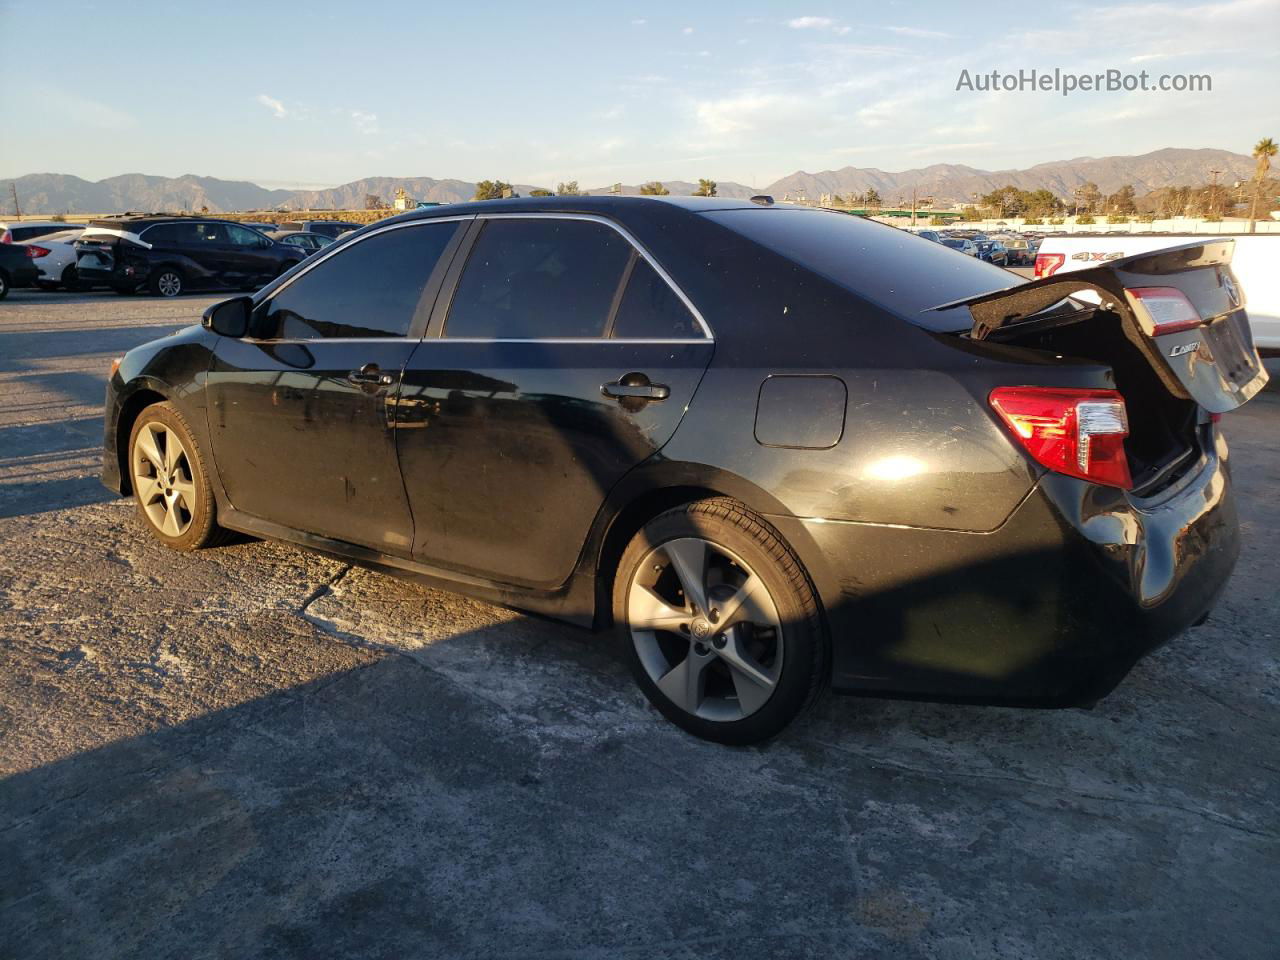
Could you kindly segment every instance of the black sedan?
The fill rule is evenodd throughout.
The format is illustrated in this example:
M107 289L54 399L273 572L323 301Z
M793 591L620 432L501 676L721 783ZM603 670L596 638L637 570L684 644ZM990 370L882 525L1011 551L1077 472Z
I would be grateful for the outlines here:
M756 200L575 197L510 200L407 214L352 233L260 292L209 308L203 324L128 352L110 378L103 476L161 542L181 551L214 545L230 531L284 540L450 589L621 635L642 691L671 720L698 736L734 744L776 734L830 686L842 692L1038 705L1086 704L1108 693L1142 654L1207 616L1235 564L1239 534L1219 415L1249 399L1266 382L1229 265L1232 241L1209 241L1023 285L1003 270L870 220Z
M35 261L37 251L42 250L37 246L8 243L0 243L0 299L4 299L11 289L35 286L39 276L39 271Z

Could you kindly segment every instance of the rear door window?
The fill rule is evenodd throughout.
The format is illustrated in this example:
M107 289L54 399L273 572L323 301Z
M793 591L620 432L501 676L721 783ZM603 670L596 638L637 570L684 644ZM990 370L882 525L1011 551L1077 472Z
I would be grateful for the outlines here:
M180 231L183 225L179 224L160 224L145 230L140 238L154 247L171 247L177 244L180 238Z
M300 276L255 310L255 331L259 337L287 339L400 337L408 334L430 278L458 227L457 222L421 223L374 234L347 247Z
M445 337L492 339L602 338L632 247L618 232L599 222L556 218L512 218L487 221L470 254L453 299L444 330Z
M644 258L637 257L614 321L612 336L616 338L649 339L682 339L702 337L702 332L690 310L671 287Z

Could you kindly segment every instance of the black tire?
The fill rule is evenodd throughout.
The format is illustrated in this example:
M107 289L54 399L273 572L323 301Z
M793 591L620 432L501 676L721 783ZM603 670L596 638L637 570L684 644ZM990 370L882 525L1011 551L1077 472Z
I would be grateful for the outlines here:
M172 549L184 552L220 545L232 539L232 533L219 526L216 521L216 503L203 456L185 419L170 402L162 402L147 407L137 417L130 432L125 468L132 486L136 512L147 529L161 542ZM149 505L143 500L148 496L137 476L139 458L150 459L136 449L141 434L152 428L170 431L180 442L183 456L174 466L175 475L182 471L184 484L189 477L192 494L189 499L184 494L179 511L190 515L185 527L175 533L166 532L155 519L155 511L159 504L155 499Z
M149 285L153 293L159 296L170 298L176 297L185 292L185 279L179 269L171 267L163 267L151 277Z
M80 292L87 289L87 285L83 283L79 280L77 267L73 263L66 267L62 273L60 282L62 287L66 290L72 292Z
M8 296L10 289L10 285L8 277L3 271L0 271L0 300L2 300Z
M818 702L828 683L828 639L817 595L798 558L773 527L733 499L715 498L692 503L664 512L645 525L623 552L613 585L613 617L637 682L645 696L669 720L697 737L725 744L748 745L774 737ZM629 594L637 577L648 576L655 550L668 542L690 538L705 541L712 548L739 557L747 572L754 572L767 591L780 623L781 661L771 693L761 706L739 718L709 719L689 711L666 696L646 666L628 617ZM664 642L677 647L687 637L692 661L693 637L682 625L683 636L674 630L665 632ZM659 633L641 631L640 636L656 637Z

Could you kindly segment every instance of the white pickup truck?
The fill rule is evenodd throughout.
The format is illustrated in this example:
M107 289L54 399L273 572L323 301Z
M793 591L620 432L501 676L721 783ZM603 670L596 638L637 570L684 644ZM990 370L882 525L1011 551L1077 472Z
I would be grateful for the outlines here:
M1234 235L1235 245L1230 267L1245 295L1245 303L1255 344L1263 355L1280 355L1280 235ZM1127 256L1200 241L1227 239L1227 235L1087 235L1046 237L1037 252L1033 274L1037 279L1095 266Z

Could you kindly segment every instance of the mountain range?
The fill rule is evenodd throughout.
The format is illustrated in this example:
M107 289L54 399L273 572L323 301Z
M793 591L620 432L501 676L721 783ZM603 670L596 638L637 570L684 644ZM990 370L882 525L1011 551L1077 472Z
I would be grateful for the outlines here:
M1164 187L1207 184L1217 170L1218 182L1228 184L1253 175L1254 162L1249 156L1216 149L1168 148L1137 156L1087 157L1038 164L1029 168L991 171L957 164L940 164L898 172L852 166L813 173L798 171L760 189L733 182L719 182L718 195L739 198L759 193L816 200L823 194L859 195L873 188L887 205L910 200L912 190L941 206L964 202L1009 184L1024 190L1047 189L1066 200L1078 186L1092 181L1105 195L1129 183L1139 195ZM390 202L400 186L416 199L459 203L474 196L475 183L456 179L371 177L323 190L271 190L247 181L230 181L190 174L175 178L130 173L94 182L68 174L29 174L12 180L21 208L28 213L118 213L128 211L208 210L212 213L272 209L362 209L369 193ZM674 195L691 195L698 184L686 181L665 181L665 186ZM10 182L0 182L0 205L8 212L12 207ZM639 185L623 185L623 194L638 194ZM586 189L591 194L608 193L610 186ZM517 191L526 196L535 186L516 185Z

